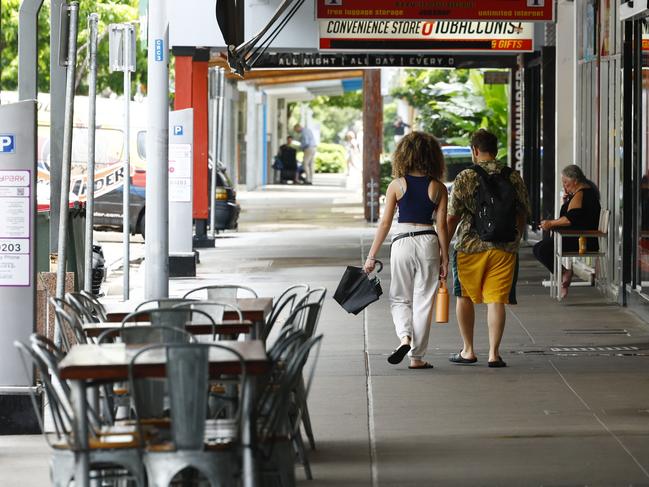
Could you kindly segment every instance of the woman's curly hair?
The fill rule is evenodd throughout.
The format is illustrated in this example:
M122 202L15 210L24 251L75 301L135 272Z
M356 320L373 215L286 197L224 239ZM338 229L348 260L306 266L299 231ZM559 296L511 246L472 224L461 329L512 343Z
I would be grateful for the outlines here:
M445 163L443 154L439 143L435 137L427 133L414 131L404 136L398 144L393 156L392 165L392 177L397 178L402 177L412 172L417 171L434 179L441 180L445 171Z

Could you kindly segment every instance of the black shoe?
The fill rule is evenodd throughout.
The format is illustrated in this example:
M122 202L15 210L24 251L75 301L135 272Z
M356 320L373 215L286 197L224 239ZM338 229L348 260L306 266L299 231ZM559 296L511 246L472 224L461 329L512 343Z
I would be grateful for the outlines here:
M390 364L399 364L410 350L411 348L409 344L402 344L396 349L391 353L387 360Z
M502 368L507 366L506 362L504 362L500 356L499 356L497 360L495 361L489 361L488 363L488 367L493 368Z
M449 361L453 363L465 365L475 364L477 362L477 358L468 359L463 357L462 358L461 351L460 352L453 354L449 357Z

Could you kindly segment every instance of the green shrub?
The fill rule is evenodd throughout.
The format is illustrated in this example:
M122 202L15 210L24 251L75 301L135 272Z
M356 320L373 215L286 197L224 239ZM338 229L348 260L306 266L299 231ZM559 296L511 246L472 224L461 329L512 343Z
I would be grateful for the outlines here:
M342 173L346 171L347 157L347 152L345 148L338 144L322 143L317 146L315 161L315 173Z

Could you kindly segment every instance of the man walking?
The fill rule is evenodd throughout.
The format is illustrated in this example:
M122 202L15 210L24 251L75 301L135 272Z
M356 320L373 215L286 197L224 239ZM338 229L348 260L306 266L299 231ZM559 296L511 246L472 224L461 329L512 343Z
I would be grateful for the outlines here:
M312 184L314 171L314 162L316 151L316 142L313 133L309 128L303 127L299 124L294 125L294 131L301 135L300 140L303 153L303 166L306 173L307 180L304 184Z
M488 367L506 367L498 351L505 326L505 304L516 304L515 292L518 264L518 249L529 212L529 202L526 188L520 174L496 159L498 148L497 136L481 128L472 136L471 145L474 166L461 172L454 181L447 219L449 236L452 237L457 229L456 251L452 259L454 292L457 298L456 312L459 328L464 343L461 351L452 355L448 360L457 364L474 364L477 360L473 345L475 313L474 304L486 303L488 310L489 347Z

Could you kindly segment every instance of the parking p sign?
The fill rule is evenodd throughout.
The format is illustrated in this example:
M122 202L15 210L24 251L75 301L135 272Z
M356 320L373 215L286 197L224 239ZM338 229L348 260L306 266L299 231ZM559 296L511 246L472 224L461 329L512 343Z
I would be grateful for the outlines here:
M183 130L183 126L181 125L174 125L173 130L173 134L178 136L182 136L184 131Z
M0 154L5 153L15 153L15 136L12 134L0 134Z

